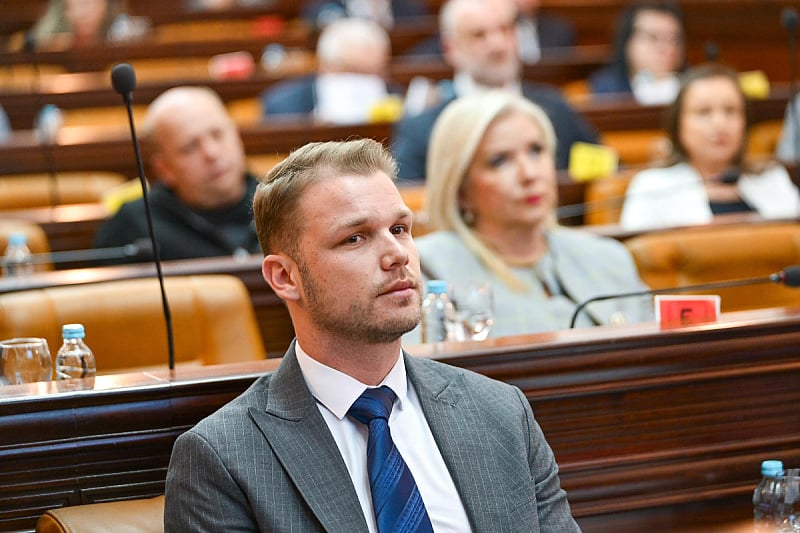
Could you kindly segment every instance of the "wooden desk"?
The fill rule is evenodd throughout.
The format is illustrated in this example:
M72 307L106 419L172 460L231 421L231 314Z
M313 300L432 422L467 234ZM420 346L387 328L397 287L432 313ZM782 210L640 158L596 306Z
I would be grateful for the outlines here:
M763 458L779 458L789 465L800 464L800 417L796 407L800 401L800 362L796 357L800 334L800 309L727 314L720 323L662 332L653 323L621 328L600 328L500 339L478 343L450 343L412 348L416 356L433 358L514 384L524 391L555 453L576 518L585 532L642 531L672 532L721 531L710 526L741 523L751 515L750 495L759 478L759 464ZM170 450L176 436L245 389L259 375L274 368L275 360L253 363L95 378L94 389L59 393L54 383L0 388L0 530L31 528L40 512L52 506L161 494Z

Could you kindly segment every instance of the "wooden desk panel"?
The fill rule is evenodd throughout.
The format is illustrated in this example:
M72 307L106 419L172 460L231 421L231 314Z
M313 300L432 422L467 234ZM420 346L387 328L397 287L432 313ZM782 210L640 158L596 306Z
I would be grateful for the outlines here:
M763 458L781 458L789 465L800 463L800 433L796 406L800 398L800 363L795 355L800 336L800 310L770 310L726 315L721 323L662 332L652 323L622 328L602 328L500 339L479 343L452 343L412 348L417 357L431 357L517 385L525 392L559 462L562 480L580 525L586 533L616 531L702 531L711 524L741 523L751 515L750 495L759 477L758 466ZM0 433L6 437L0 444L0 531L31 527L37 515L51 505L154 495L161 492L171 443L178 434L246 388L260 374L274 367L276 360L252 363L96 378L94 390L56 394L55 384L0 387Z

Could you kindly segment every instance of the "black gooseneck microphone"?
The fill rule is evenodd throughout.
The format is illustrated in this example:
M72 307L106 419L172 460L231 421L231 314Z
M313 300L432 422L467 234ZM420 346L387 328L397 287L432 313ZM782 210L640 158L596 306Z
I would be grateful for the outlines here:
M787 267L781 271L767 276L708 283L661 289L654 289L597 296L587 299L577 306L572 316L569 327L570 329L574 328L577 318L587 305L594 302L613 299L653 295L679 293L687 291L709 290L759 284L768 283L780 283L789 287L800 287L800 264Z
M789 114L789 132L791 136L790 141L792 149L792 159L796 166L800 160L800 118L797 114L796 104L797 86L797 36L798 16L797 9L790 7L785 7L781 13L781 23L787 31L790 73L790 83L788 108Z
M134 68L128 63L118 63L111 69L111 78L113 89L121 95L126 106L139 177L143 193L143 198L151 243L153 256L160 288L163 309L167 333L169 365L169 369L173 371L175 364L174 341L171 314L165 289L159 250L157 245L149 201L149 195L138 140L135 129L132 106L132 92L136 85L136 78Z

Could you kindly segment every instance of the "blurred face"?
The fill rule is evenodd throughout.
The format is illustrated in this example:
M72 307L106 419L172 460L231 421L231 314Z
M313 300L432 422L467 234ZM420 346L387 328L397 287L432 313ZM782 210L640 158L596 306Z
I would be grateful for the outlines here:
M153 165L160 179L186 204L197 209L216 209L231 205L241 200L247 187L244 179L245 161L243 146L236 127L227 114L222 104L205 94L192 94L161 110L161 115L154 132L158 151L153 158Z
M412 213L404 203L392 180L381 171L371 176L345 176L324 180L310 185L304 194L299 215L307 222L299 237L297 265L300 274L298 306L316 328L334 335L370 343L383 343L393 341L416 326L420 317L421 290L418 253L411 235Z
M454 13L452 33L445 32L442 37L446 59L455 70L468 73L479 84L491 87L500 87L506 84L517 81L520 67L514 22L516 13L513 5L507 0L462 1Z
M538 124L524 113L512 112L495 120L486 131L468 171L461 193L461 207L471 211L475 216L474 228L478 233L486 235L498 235L509 229L521 228L526 229L543 225L552 213L557 201L556 174L553 156L545 149L545 138Z
M745 129L745 104L734 82L726 77L714 77L695 81L686 89L680 114L680 125L679 138L686 151L690 163L699 168L717 172L725 169L732 164L744 141Z
M390 54L386 47L376 46L367 47L361 46L349 46L345 48L343 56L337 64L322 66L321 71L328 72L355 73L385 77L387 73Z
M65 16L73 30L76 40L81 41L93 40L102 37L99 33L101 29L103 21L106 15L107 5L107 0L65 0Z
M632 77L643 71L649 71L657 77L662 77L677 72L682 62L684 53L683 34L679 22L672 15L658 11L644 10L637 14L634 22L633 33L627 44L627 55Z

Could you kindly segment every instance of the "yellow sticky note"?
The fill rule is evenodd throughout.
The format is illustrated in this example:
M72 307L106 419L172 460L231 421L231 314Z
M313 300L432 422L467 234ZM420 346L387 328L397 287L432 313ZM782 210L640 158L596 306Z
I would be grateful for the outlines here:
M403 101L400 97L392 95L387 97L372 105L369 110L369 122L373 123L378 122L393 122L398 120L403 114Z
M123 204L139 198L143 195L140 180L137 178L126 182L109 190L103 194L102 201L108 212L112 216Z
M770 91L770 84L764 72L760 70L744 72L739 74L739 83L743 91L748 98L755 99L764 99L768 98Z
M575 181L583 182L606 177L616 173L618 166L618 156L615 151L605 146L581 142L575 142L571 147L569 161L569 173Z

